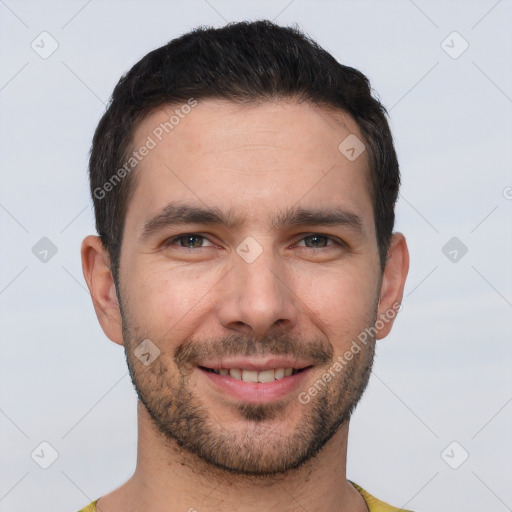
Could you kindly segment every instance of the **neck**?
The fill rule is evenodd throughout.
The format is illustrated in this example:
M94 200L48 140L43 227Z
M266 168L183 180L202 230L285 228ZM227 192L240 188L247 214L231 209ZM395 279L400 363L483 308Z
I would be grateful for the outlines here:
M291 512L300 509L310 512L345 511L364 512L368 510L363 499L356 489L346 479L346 462L348 431L348 423L342 426L315 457L296 470L275 476L260 477L235 475L221 469L213 467L161 435L154 426L144 406L138 402L138 443L137 466L133 475L124 485L100 499L97 505L98 512L133 512L137 511L166 512L178 510L193 512L212 512L220 510L224 512L258 512L269 509Z

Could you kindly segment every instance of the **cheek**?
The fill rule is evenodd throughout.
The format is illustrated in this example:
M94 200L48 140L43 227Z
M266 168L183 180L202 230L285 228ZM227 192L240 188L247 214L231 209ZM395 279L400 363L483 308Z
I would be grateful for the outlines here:
M204 309L213 295L216 284L221 285L222 272L198 268L196 265L179 264L150 265L142 263L133 268L128 286L130 301L130 311L133 322L155 336L160 336L173 330L176 332L187 325L187 321Z
M350 344L351 339L359 334L373 319L376 298L375 283L367 275L358 273L354 268L349 270L337 268L322 272L316 271L313 275L301 274L296 283L296 292L301 301L308 309L308 313L311 319L326 336L330 339L332 344Z

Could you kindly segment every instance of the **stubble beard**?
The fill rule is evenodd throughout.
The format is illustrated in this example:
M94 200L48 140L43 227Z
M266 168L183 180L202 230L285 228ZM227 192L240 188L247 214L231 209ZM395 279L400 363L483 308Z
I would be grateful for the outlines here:
M375 338L370 336L364 346L350 361L345 361L341 371L334 373L332 380L319 389L307 404L302 404L295 396L267 403L217 402L217 411L194 391L190 374L199 370L189 364L201 353L196 342L189 342L179 347L175 355L161 349L169 344L162 340L151 340L162 350L160 355L150 366L144 366L132 352L143 338L141 330L133 326L121 308L122 313L124 346L128 369L139 400L145 408L156 430L167 446L175 451L179 447L212 473L243 477L273 478L298 469L316 456L334 435L349 419L367 386L374 358ZM284 353L294 357L303 355L300 342L293 341L285 334L256 343L240 334L214 343L201 342L202 347L216 346L220 353L241 354L239 347L246 347L244 354L273 354ZM316 342L308 354L323 362L322 367L314 368L316 378L307 384L323 383L322 375L333 366L332 351L322 349ZM300 419L291 428L283 429L289 408L301 408ZM223 422L220 408L231 407L230 417L234 412L240 417L236 424ZM377 317L376 302L366 327L374 325ZM226 348L237 349L222 352ZM295 347L291 351L285 347Z

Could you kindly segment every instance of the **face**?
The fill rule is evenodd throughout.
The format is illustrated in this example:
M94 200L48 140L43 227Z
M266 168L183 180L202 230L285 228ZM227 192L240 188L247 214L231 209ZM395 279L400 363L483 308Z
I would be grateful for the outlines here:
M373 359L374 341L371 337L349 361L344 355L364 329L374 325L379 311L381 276L369 184L366 152L350 161L337 147L351 133L362 139L358 126L347 114L322 111L312 105L281 101L250 106L211 100L199 102L160 142L154 130L170 118L177 106L161 109L146 118L134 133L134 148L142 147L150 136L156 143L136 168L137 183L127 211L120 263L120 286L123 342L131 375L140 399L161 434L213 466L244 475L273 475L297 468L315 456L347 419L366 387ZM321 377L331 369L331 380L326 383ZM342 369L332 370L336 361L343 361ZM316 386L314 396L307 391Z

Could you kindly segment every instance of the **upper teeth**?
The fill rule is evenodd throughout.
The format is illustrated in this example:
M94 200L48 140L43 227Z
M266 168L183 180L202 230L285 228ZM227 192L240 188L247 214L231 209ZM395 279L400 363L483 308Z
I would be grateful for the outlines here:
M258 382L262 383L269 382L291 375L295 370L291 368L279 368L262 371L257 371L245 369L233 368L229 369L212 370L216 373L222 375L229 375L236 379L254 383Z

